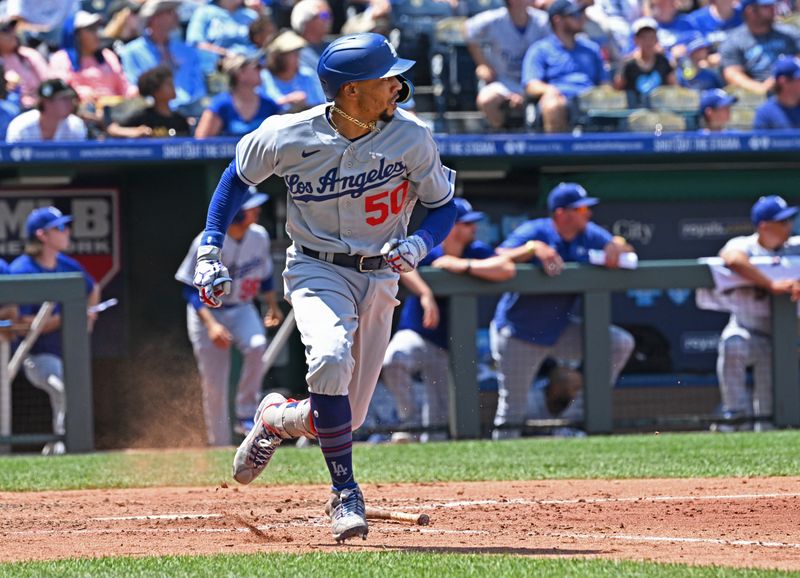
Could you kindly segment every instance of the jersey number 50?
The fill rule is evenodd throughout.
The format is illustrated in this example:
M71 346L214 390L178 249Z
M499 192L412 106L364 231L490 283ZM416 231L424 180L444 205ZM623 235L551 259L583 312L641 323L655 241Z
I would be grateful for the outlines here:
M371 226L376 226L385 222L390 213L395 215L400 213L405 203L409 186L409 181L405 180L391 192L385 191L371 195L365 197L365 212L369 215L366 219L367 224Z

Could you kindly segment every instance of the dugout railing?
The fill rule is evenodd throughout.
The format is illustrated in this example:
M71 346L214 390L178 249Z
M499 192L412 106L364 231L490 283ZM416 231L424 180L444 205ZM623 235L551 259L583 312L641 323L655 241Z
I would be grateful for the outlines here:
M584 426L587 433L611 433L613 428L612 387L610 380L610 347L608 327L611 323L611 293L636 289L710 288L714 286L709 267L694 260L659 260L655 261L640 261L637 270L613 270L586 265L566 264L563 273L556 277L548 277L538 268L528 265L519 265L514 279L501 283L494 283L429 267L420 268L420 272L436 296L449 297L450 360L453 379L450 385L450 434L454 439L480 438L480 423L479 392L476 373L477 348L475 337L478 324L477 300L480 296L497 295L508 291L530 294L580 294L583 298L584 384L586 409ZM779 427L800 426L800 384L798 380L797 323L796 305L787 294L771 297L774 406L774 424Z
M64 437L54 434L13 434L13 425L11 421L11 384L8 373L8 359L14 336L6 334L0 348L4 359L0 367L0 446L41 444L53 441L63 441L68 452L86 452L94 450L94 426L89 337L87 322L87 300L85 279L82 275L74 273L36 275L8 275L0 277L0 304L24 304L50 302L61 303L61 330L66 406Z

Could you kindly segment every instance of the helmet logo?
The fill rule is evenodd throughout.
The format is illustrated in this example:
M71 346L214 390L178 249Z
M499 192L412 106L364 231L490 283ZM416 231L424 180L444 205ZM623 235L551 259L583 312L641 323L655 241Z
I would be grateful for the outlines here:
M384 40L385 43L389 48L394 58L397 58L398 56L396 51L394 47L388 40Z

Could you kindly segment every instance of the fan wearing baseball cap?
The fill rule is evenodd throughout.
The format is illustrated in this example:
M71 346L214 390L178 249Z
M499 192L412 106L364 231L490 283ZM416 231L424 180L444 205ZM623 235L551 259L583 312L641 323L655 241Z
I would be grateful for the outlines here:
M727 267L751 284L734 290L737 294L729 321L720 338L717 367L723 410L729 417L755 418L756 429L769 429L773 411L771 348L771 325L769 311L757 305L764 304L764 294L789 294L796 302L800 296L800 279L776 280L768 276L749 260L754 257L800 256L800 236L791 234L799 209L789 205L781 196L771 195L759 198L751 208L751 220L756 232L750 235L735 237L728 241L719 254ZM753 367L754 388L751 396L746 389L746 371L749 366Z
M729 94L721 89L712 89L704 91L701 95L699 111L702 119L703 127L706 131L715 132L725 130L727 124L730 120L732 105L738 101L738 97Z
M49 79L41 83L38 90L39 101L37 108L26 111L12 120L9 124L5 142L38 141L81 141L87 139L87 129L85 123L79 117L74 114L77 100L75 91L65 82L60 79Z
M753 129L791 129L800 127L800 59L794 56L787 56L779 59L776 63L774 69L774 95L765 102L757 109L753 124Z
M80 263L64 254L70 243L70 224L74 219L52 206L35 208L26 219L26 240L25 253L16 258L10 265L9 272L14 275L33 275L57 273L81 273L85 280L88 307L96 305L100 297L100 288ZM53 433L61 435L65 433L65 399L62 348L60 305L56 305L53 313L23 363L24 374L30 383L48 394L51 404ZM31 323L41 304L22 304L19 308L21 321ZM62 441L47 443L42 450L45 455L64 453L65 447ZM97 313L87 313L90 332Z
M404 301L397 329L385 353L382 371L382 382L393 396L401 426L411 429L423 426L434 429L444 429L449 421L448 380L448 299L436 296L416 270L401 275L400 282L411 293ZM466 199L456 198L457 217L455 225L443 242L432 250L420 263L457 274L472 276L489 281L498 282L513 278L516 272L514 263L507 256L498 256L490 246L476 239L477 223L485 218L484 212L476 211ZM413 375L420 372L425 384L428 409L427 422L423 424L420 400L415 398L413 388ZM407 435L393 435L393 441L410 439Z
M542 363L549 356L561 362L577 363L582 359L581 321L573 316L579 296L562 294L540 295L505 292L498 303L490 333L492 350L498 369L500 398L494 425L504 427L495 431L495 438L519 436L521 426L525 419L527 392ZM548 276L557 276L562 272L565 262L588 263L590 250L605 251L605 265L610 268L618 268L620 255L634 250L622 237L616 237L592 221L592 209L600 200L589 196L584 187L575 182L563 182L552 189L546 199L549 216L523 222L497 249L499 254L508 256L517 263L528 263L541 267ZM610 383L615 383L634 348L633 336L621 328L611 325L609 331L611 346L611 368Z

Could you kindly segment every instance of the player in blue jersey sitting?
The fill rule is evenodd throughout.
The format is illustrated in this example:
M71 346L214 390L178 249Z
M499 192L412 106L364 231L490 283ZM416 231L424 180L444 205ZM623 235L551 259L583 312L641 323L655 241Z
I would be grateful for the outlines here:
M100 288L84 268L76 261L63 253L69 246L71 216L63 215L56 207L36 208L27 218L25 253L14 260L9 266L10 274L22 274L81 273L85 279L89 308L99 302ZM62 436L65 432L65 395L63 366L60 305L56 305L54 312L46 322L41 334L23 363L25 375L31 384L47 393L51 402L53 431ZM19 309L22 322L31 322L39 309L40 304L21 304ZM42 450L44 455L63 454L66 449L62 441L47 443ZM90 332L97 313L87 313Z

